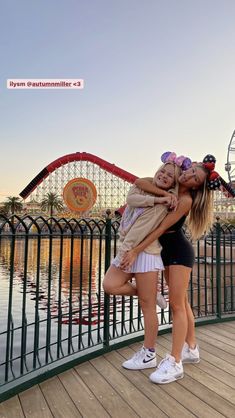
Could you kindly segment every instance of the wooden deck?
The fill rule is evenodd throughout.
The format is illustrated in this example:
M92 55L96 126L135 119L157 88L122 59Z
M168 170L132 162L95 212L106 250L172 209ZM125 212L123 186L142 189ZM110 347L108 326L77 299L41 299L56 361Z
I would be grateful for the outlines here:
M150 382L148 376L152 370L140 371L131 371L123 369L121 363L142 345L138 343L87 362L31 388L0 404L0 418L21 418L25 417L44 418L69 418L86 417L97 418L114 417L118 418L141 417L145 418L160 417L184 418L197 417L204 418L235 417L235 321L221 324L203 326L196 329L201 356L201 362L195 365L189 364L184 367L185 377L177 382L165 385L157 385ZM158 362L171 349L171 334L158 337Z

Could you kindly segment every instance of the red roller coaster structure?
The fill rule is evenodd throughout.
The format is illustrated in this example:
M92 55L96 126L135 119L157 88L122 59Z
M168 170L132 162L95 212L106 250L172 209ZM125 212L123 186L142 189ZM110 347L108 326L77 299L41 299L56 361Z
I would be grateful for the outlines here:
M52 162L37 174L21 192L20 195L24 200L30 197L30 200L35 200L39 202L44 198L47 193L51 192L62 196L64 186L72 179L80 177L87 178L93 182L97 190L97 200L93 211L99 211L108 208L112 210L125 204L125 199L131 184L133 184L137 176L126 171L117 166L106 161L92 154L84 152L77 152L60 157Z

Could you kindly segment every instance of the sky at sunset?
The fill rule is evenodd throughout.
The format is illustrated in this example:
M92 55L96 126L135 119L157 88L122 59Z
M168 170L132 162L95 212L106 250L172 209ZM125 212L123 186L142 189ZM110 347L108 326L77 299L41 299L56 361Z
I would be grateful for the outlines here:
M224 169L230 139L235 127L235 0L76 0L0 0L0 53L1 61L0 84L0 146L1 153L0 176L0 202L8 196L17 196L28 183L48 164L61 156L76 152L86 152L94 154L138 176L152 176L159 165L161 153L174 150L177 154L186 154L194 160L200 160L209 152L217 157L217 169L226 180L227 174ZM84 89L7 89L7 79L84 79Z

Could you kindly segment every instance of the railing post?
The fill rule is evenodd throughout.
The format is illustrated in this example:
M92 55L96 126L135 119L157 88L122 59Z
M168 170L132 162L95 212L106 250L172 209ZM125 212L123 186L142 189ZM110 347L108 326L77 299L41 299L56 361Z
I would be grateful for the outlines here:
M9 284L8 307L7 332L6 341L5 364L5 382L8 382L10 369L10 363L12 346L13 336L12 322L13 322L12 316L13 298L14 275L15 261L15 248L16 232L13 224L11 224L12 228L11 229L12 234L11 238L11 242L10 263L10 271Z
M217 315L218 319L221 319L221 230L220 221L219 223L220 218L216 217L216 266L216 285L217 305Z
M106 272L110 265L111 257L111 219L110 217L111 211L107 208L106 215L105 238L105 272ZM105 293L104 296L104 334L103 343L104 347L108 348L109 346L109 318L110 302L109 295Z

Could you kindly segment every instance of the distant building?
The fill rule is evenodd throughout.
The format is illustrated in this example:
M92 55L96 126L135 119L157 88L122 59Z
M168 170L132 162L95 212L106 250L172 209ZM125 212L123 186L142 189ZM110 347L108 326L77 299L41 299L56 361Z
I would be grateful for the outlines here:
M25 213L34 215L38 214L42 214L41 205L37 200L33 199L32 199L28 202L25 201L23 204L23 210Z
M235 218L235 198L231 197L227 191L223 191L219 190L215 192L214 206L215 216L219 216L221 219L228 220L234 220ZM235 189L235 185L233 185L234 187Z

